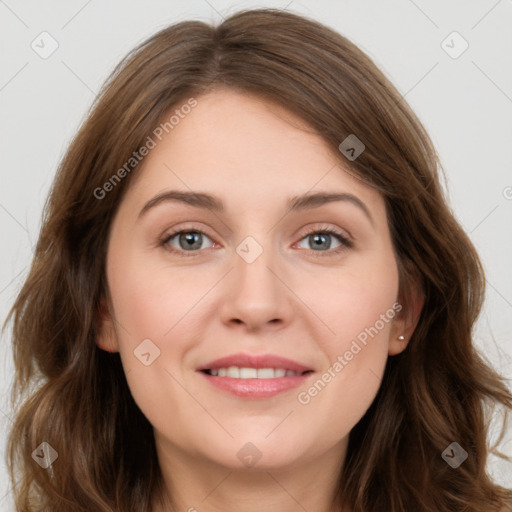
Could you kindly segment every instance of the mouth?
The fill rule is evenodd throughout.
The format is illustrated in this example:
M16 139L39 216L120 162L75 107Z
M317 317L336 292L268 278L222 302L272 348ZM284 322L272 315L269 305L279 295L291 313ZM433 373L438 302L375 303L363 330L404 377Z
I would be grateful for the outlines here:
M300 385L313 374L314 370L292 360L278 356L270 355L235 354L212 362L196 370L202 374L208 383L216 389L238 397L249 399L258 399L269 398L292 389Z
M232 366L228 367L200 370L205 374L216 377L225 377L237 379L271 379L287 377L297 377L312 372L312 370L308 370L301 372L299 372L283 368L261 368L241 367Z

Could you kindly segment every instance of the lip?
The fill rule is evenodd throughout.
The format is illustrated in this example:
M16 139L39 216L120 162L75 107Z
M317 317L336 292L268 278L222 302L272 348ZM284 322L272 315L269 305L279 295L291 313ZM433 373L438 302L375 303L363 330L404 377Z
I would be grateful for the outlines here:
M230 367L231 366L255 368L257 369L266 368L280 368L297 372L313 371L313 369L287 358L271 354L257 355L242 353L237 353L208 363L197 370L199 371ZM267 379L270 380L278 380L276 379Z
M314 373L313 369L287 358L275 355L255 355L239 353L212 361L197 370L208 383L220 390L236 396L248 399L262 399L269 398L302 385ZM206 370L231 367L230 366L258 368L280 368L297 372L309 372L296 376L287 376L270 379L241 379L226 377L213 376L204 372Z
M304 384L305 380L315 373L312 372L298 376L292 376L269 379L260 379L256 378L250 379L241 379L225 377L212 376L206 373L198 372L208 383L220 390L236 396L247 399L264 399L272 397L290 390Z

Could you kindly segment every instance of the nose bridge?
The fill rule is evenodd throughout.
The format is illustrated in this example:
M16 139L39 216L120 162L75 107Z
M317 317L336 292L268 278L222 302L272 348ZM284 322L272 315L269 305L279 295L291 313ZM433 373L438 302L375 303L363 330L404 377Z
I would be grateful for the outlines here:
M284 320L287 309L286 288L276 275L278 266L278 251L272 245L271 237L262 231L261 235L247 236L235 247L234 260L234 270L231 274L230 289L222 308L222 316L225 321L243 322L252 328L277 320Z
M236 254L235 259L235 276L238 284L237 289L243 293L261 293L273 295L274 289L278 284L275 276L270 270L276 263L276 248L273 247L271 237L266 234L262 234L254 236L250 235L244 238L238 245L235 250Z

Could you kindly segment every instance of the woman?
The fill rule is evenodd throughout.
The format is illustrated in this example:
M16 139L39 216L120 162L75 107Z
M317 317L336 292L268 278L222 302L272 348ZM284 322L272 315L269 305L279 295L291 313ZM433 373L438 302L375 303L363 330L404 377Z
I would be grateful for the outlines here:
M31 271L11 311L16 375L12 404L19 409L9 439L8 461L12 480L17 465L22 478L15 495L17 511L131 511L294 510L360 512L505 511L511 492L495 484L486 473L488 404L512 408L512 397L502 378L486 365L473 346L471 330L481 308L484 289L483 269L474 248L452 215L439 185L437 154L419 121L372 61L345 38L318 23L284 11L261 9L236 13L216 28L194 20L170 26L143 43L116 68L62 161L48 203Z

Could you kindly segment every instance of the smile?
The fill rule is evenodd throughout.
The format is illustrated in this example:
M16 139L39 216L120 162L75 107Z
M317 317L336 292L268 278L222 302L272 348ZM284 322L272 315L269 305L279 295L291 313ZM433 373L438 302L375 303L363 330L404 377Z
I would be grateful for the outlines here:
M235 378L236 379L272 379L286 377L295 377L307 372L300 372L289 370L282 368L255 368L231 366L229 367L203 370L204 372L212 376Z
M213 368L202 368L197 371L206 381L208 385L224 393L246 399L267 399L286 392L304 384L305 380L314 374L314 370L297 367L293 369L280 367L279 363L275 367L258 364L257 368L249 365L240 366L215 364Z

